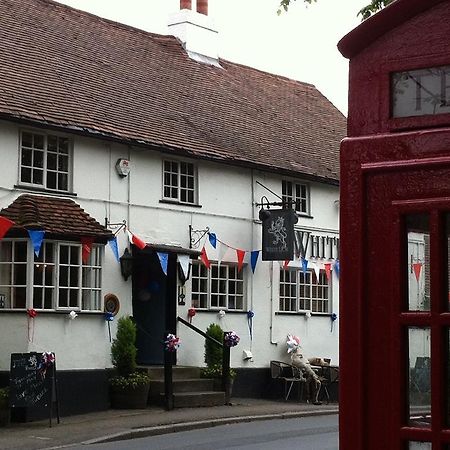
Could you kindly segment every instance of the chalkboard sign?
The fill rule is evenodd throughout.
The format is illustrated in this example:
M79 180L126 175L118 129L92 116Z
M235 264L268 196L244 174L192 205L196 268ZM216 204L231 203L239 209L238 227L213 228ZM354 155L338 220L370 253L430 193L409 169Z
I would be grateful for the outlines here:
M276 260L281 261L292 260L294 252L294 224L296 220L295 212L291 209L268 210L267 216L262 222L262 260L267 261L271 261Z
M43 355L38 353L11 353L10 380L10 407L47 407L51 401L52 388L53 384L53 368L47 371L43 364Z

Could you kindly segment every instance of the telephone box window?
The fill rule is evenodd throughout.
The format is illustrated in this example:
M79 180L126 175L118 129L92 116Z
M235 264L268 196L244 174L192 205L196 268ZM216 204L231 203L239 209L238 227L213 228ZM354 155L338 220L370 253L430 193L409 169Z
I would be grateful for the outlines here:
M408 450L431 450L432 448L431 443L427 442L419 442L413 441L415 442L410 442L409 445Z
M440 67L428 68L392 73L391 80L392 117L405 117L431 115L450 113L450 66L444 66Z
M430 244L429 221L427 215L411 215L406 218L407 236L407 257L408 261L407 266L408 288L408 309L411 311L430 311Z
M424 328L410 327L408 330L408 350L409 362L408 366L409 394L409 425L414 427L427 428L431 427L431 328Z

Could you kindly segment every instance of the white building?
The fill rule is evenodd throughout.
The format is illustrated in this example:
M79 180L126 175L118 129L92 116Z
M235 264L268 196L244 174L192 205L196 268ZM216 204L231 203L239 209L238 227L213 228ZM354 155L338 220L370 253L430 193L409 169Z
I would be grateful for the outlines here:
M177 364L203 366L203 339L175 320L177 316L188 320L188 309L195 307L194 325L203 330L213 321L241 336L240 345L232 350L232 367L240 368L253 385L261 387L271 359L286 360L286 334L298 335L307 356L329 357L337 364L339 320L331 321L333 313L338 317L338 152L340 139L345 135L345 118L315 87L216 58L209 39L197 34L196 23L208 22L209 17L187 9L178 13L174 30L181 39L148 33L46 0L0 1L2 24L0 31L0 152L4 170L0 182L0 215L16 222L0 243L0 368L6 381L12 352L52 351L56 353L63 411L79 411L106 407L107 398L106 369L111 367L109 330L114 338L116 320L108 323L104 316L104 297L112 293L121 301L118 317L129 314L138 322L138 357L141 364L161 364L163 352L161 342L164 330L174 331L183 339ZM250 260L251 252L261 249L260 203L281 201L295 200L297 240L303 244L308 267L304 274L301 259L295 259L286 270L283 262L262 261L260 255L253 275ZM143 251L132 245L134 271L126 282L121 275L120 266L108 242L116 231L120 256L130 244L122 225L148 245ZM192 255L190 276L184 287L179 278L178 255ZM28 230L43 230L45 234L39 257L35 257ZM82 245L88 237L94 242L90 256L82 262ZM212 267L208 270L196 257L204 245ZM157 252L168 255L167 276L163 272ZM245 251L242 270L238 270L236 249ZM90 392L85 404L72 401L81 392ZM206 232L215 234L219 244L213 249ZM189 41L190 37L209 44L206 50ZM247 311L255 312L250 333ZM243 350L251 351L252 358L243 359ZM210 24L201 32L216 33ZM120 161L130 169L120 173ZM69 315L72 310L79 314L73 321ZM33 310L38 314L31 318L26 310Z

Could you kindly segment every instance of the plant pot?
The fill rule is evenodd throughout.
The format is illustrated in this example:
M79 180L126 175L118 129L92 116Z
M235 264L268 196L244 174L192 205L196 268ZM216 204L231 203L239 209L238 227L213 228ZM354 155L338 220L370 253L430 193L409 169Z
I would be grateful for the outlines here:
M115 409L144 409L147 407L150 383L145 384L136 387L110 387L110 393L111 407Z
M8 403L8 399L0 399L0 427L8 426L10 422L10 408Z

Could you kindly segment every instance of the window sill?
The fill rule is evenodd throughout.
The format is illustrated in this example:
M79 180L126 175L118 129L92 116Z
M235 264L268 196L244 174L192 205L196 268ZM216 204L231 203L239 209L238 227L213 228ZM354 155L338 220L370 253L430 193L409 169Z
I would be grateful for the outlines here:
M302 312L290 311L278 311L274 313L276 314L274 315L291 316L306 316L306 312L300 311ZM327 313L311 312L311 316L322 317L331 317L332 313Z
M247 311L241 310L237 310L217 309L200 309L194 308L196 309L196 313L212 313L217 314L221 311L223 311L227 314L247 314Z
M202 208L202 205L198 204L196 204L186 203L174 200L165 199L161 199L160 201L159 199L159 203L175 205L191 207L198 208Z
M37 187L25 185L19 185L21 184L17 185L14 185L14 188L20 190L30 192L37 192L41 193L52 194L60 196L75 197L77 197L77 194L73 192L61 191L52 190L44 188Z
M57 315L68 315L72 311L76 312L77 315L83 315L104 316L105 313L102 311L80 311L76 309L60 310L42 310L36 309L37 316L42 314ZM7 313L15 313L22 314L27 313L27 309L14 309L0 308L0 314Z
M314 216L311 215L306 213L302 213L296 212L296 214L298 217L299 218L310 219L314 219Z

